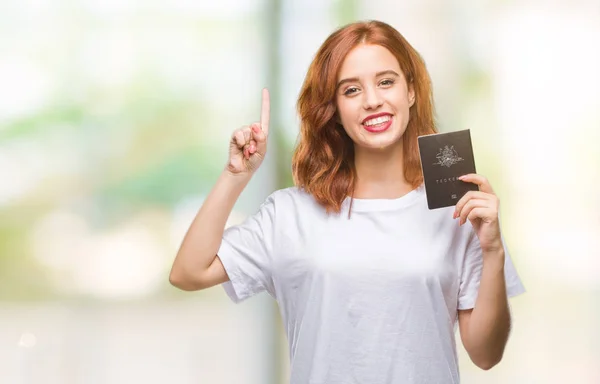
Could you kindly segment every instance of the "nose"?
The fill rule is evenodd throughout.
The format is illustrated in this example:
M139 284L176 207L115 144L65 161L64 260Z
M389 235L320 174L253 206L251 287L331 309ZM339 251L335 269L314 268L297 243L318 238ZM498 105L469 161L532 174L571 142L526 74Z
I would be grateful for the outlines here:
M363 93L364 99L363 105L366 110L376 109L383 104L383 100L377 89L372 87L367 87Z

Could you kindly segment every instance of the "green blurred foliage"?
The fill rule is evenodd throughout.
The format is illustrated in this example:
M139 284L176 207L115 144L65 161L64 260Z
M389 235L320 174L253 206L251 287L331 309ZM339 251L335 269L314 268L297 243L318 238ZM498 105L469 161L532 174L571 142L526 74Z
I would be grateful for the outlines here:
M54 105L29 116L7 123L0 130L0 145L7 145L14 141L44 142L57 135L78 146L72 150L80 154L76 159L81 162L74 172L58 175L49 174L39 185L0 208L0 300L46 299L62 294L53 285L47 271L34 258L31 247L31 231L37 221L53 210L62 209L84 216L96 230L107 229L147 209L171 211L182 197L207 193L210 187L206 181L215 179L222 168L222 164L213 160L219 156L209 140L199 141L198 122L203 121L208 113L199 99L177 97L161 90L161 84L152 82L147 85L162 97L150 97L149 89L137 90L115 108L102 113L94 112L94 100L84 100L78 104ZM50 142L37 161L45 161L44 156L52 156L56 153Z

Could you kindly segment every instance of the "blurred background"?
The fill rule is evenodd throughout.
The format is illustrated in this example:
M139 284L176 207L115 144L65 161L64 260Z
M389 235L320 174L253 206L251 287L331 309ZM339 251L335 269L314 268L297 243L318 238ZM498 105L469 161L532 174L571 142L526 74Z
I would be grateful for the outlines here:
M228 224L235 224L254 212L272 190L291 186L290 159L298 131L295 101L308 66L319 45L336 27L360 19L379 19L395 26L425 58L433 80L440 131L471 128L478 171L488 177L501 199L502 226L514 261L528 292L511 301L515 326L502 364L485 373L473 365L460 345L462 383L600 383L600 36L600 4L599 0L541 1L529 0L429 1L353 0L149 0L0 0L0 382L4 384L235 383L286 384L289 354L275 303L265 294L234 306L219 287L196 293L180 292L168 284L168 272L184 233L225 164L231 131L259 119L261 87L268 86L272 94L271 143L267 160L236 205Z

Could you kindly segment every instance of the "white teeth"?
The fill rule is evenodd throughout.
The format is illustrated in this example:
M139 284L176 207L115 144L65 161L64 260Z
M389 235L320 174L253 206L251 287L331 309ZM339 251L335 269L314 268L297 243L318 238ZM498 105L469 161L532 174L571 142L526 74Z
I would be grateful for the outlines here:
M368 126L380 124L389 121L391 118L391 116L387 115L385 116L380 117L373 119L371 119L365 122L364 125Z

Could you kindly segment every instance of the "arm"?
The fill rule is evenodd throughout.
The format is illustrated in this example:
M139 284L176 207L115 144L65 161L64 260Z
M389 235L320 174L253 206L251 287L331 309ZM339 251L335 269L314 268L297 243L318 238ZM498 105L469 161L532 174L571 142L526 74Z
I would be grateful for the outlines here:
M490 369L501 361L510 331L511 321L506 291L504 272L504 251L500 250L492 254L483 254L484 259L478 295L474 308L469 310L462 310L458 312L459 327L462 342L472 361L480 368L486 370Z
M501 361L508 338L511 326L510 310L509 312L504 266L506 257L502 241L498 217L499 201L487 179L477 174L461 176L460 180L477 184L480 191L470 191L457 202L454 218L460 218L459 225L463 225L468 219L472 225L481 246L482 268L476 302L473 309L458 311L458 318L461 337L463 344L471 359L477 366L485 370L490 369Z
M169 280L172 285L184 290L197 290L211 287L229 280L224 267L217 255L222 239L226 222L232 210L235 203L250 180L254 172L260 165L265 157L268 132L270 104L268 91L264 88L260 123L256 123L238 130L232 135L229 151L229 161L226 169L221 175L196 216L186 234L176 256L170 273Z
M186 234L174 261L169 278L171 284L183 290L195 290L207 288L227 281L228 277L222 264L216 255L220 245L226 223L235 203L250 179L248 174L237 175L224 171L211 191L192 223Z

